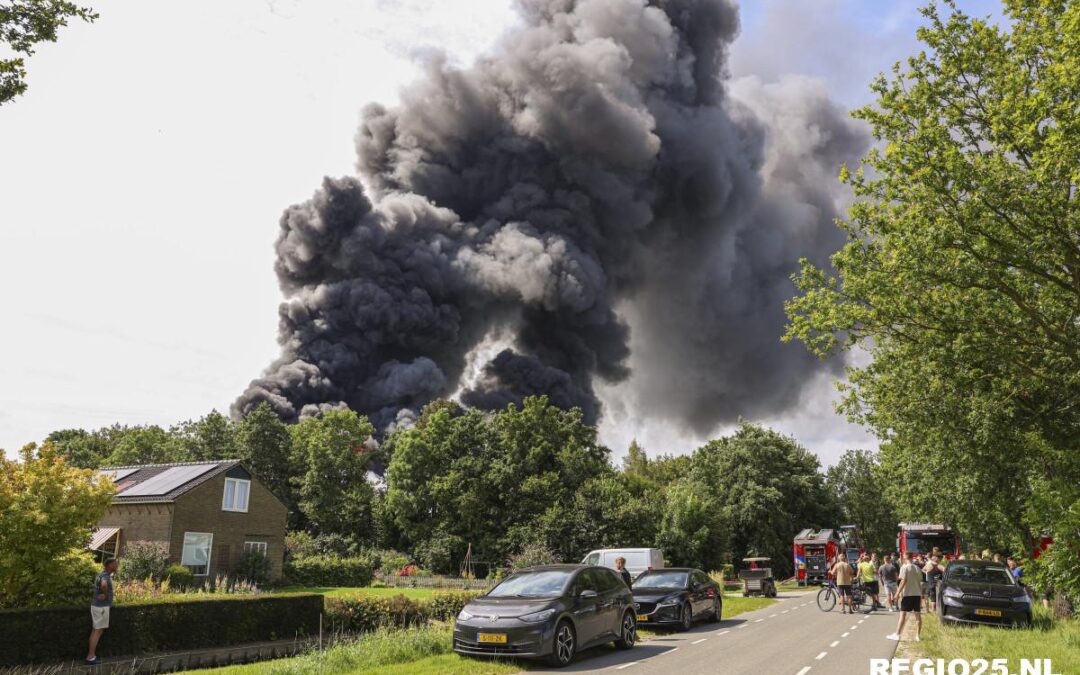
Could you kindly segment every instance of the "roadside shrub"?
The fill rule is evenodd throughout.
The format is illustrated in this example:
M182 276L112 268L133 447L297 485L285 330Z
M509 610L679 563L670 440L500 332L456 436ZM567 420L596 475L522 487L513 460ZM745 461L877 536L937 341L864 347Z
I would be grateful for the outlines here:
M513 555L508 559L507 563L510 569L515 570L521 569L538 565L555 564L562 562L561 557L555 552L543 545L539 544L527 544L519 552Z
M454 619L469 601L478 596L480 592L460 591L462 592L444 592L436 593L425 602L425 612L430 620L447 621Z
M373 578L373 566L367 557L344 557L316 556L289 561L285 566L285 575L292 584L307 586L368 586Z
M153 541L132 541L125 545L121 556L118 577L123 580L134 580L143 581L149 579L155 582L159 582L164 578L168 564L168 552L164 543Z
M291 560L308 557L313 557L318 555L313 536L307 532L302 530L287 532L285 539L285 554L286 560Z
M25 606L40 607L79 605L89 605L94 579L103 569L93 561L93 557L85 551L73 550L68 554L53 561L53 572L45 578L31 580L31 586L26 589L25 596L27 601Z
M369 553L374 566L381 574L386 575L396 574L410 563L409 557L403 553L395 550L376 550Z
M271 563L265 555L258 551L251 550L246 552L237 562L233 570L233 574L238 580L242 580L259 585L264 585L269 582Z
M181 591L191 588L194 582L194 576L190 570L184 565L174 564L167 567L165 573L166 580L174 590Z
M324 599L320 595L208 596L190 594L166 596L168 600L136 605L115 605L111 611L111 625L99 644L99 655L110 657L216 647L271 640L289 640L317 632ZM81 659L85 654L86 637L91 629L90 614L82 602L79 607L0 610L0 666ZM89 582L83 589L88 594Z
M338 632L367 632L382 628L407 628L427 623L427 616L423 604L401 595L389 597L358 596L326 599L325 612L333 631Z

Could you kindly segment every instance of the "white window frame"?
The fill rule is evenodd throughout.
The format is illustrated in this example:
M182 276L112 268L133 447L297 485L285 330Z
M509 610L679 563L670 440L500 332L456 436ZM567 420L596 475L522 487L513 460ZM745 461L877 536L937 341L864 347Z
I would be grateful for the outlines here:
M223 491L222 506L223 511L247 513L250 501L251 491L251 481L247 479L232 478L226 477ZM243 508L235 508L238 492L238 488L240 484L246 484L245 499ZM227 502L227 498L229 494L229 487L232 483L233 502L230 506Z
M204 577L209 576L211 569L214 533L200 532L190 532L184 531L184 542L186 542L188 535L196 535L209 537L209 542L207 548L206 572L202 574L197 574L193 571L193 576ZM193 564L184 562L184 554L188 544L182 542L181 551L181 564L189 568L194 566Z
M251 551L256 551L265 557L267 557L268 543L264 541L244 541L244 555Z

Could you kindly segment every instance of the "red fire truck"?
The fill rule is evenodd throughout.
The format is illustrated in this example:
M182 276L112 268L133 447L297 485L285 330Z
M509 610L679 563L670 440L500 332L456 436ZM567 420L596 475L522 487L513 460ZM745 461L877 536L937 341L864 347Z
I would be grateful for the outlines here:
M909 551L917 555L929 556L935 548L939 549L947 560L955 559L961 553L961 543L960 538L952 528L942 524L922 523L899 523L899 530L897 536L897 549L902 557Z
M827 578L830 564L843 549L843 540L835 529L827 529L815 530L808 528L801 531L794 539L794 560L797 582L801 586L812 584L821 585Z

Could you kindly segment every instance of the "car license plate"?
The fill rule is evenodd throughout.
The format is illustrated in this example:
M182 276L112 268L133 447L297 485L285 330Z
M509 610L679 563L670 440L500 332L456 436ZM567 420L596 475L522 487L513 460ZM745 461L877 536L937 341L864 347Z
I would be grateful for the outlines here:
M637 622L647 622L650 618L646 615L637 615L636 618Z
M507 643L507 634L479 633L478 636L478 641L482 643L505 644Z
M1000 610L992 609L984 609L980 608L975 610L975 614L981 616L996 617L1000 618L1002 616L1002 612Z

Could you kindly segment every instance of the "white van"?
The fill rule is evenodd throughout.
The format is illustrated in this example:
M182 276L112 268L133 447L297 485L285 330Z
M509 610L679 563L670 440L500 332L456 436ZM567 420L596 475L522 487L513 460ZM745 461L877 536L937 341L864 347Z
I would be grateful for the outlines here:
M624 557L626 561L626 567L632 578L636 579L641 574L646 571L664 568L663 552L659 549L651 548L628 548L624 549L607 549L595 550L586 555L581 564L610 567L612 569L616 569L615 560L619 557Z

